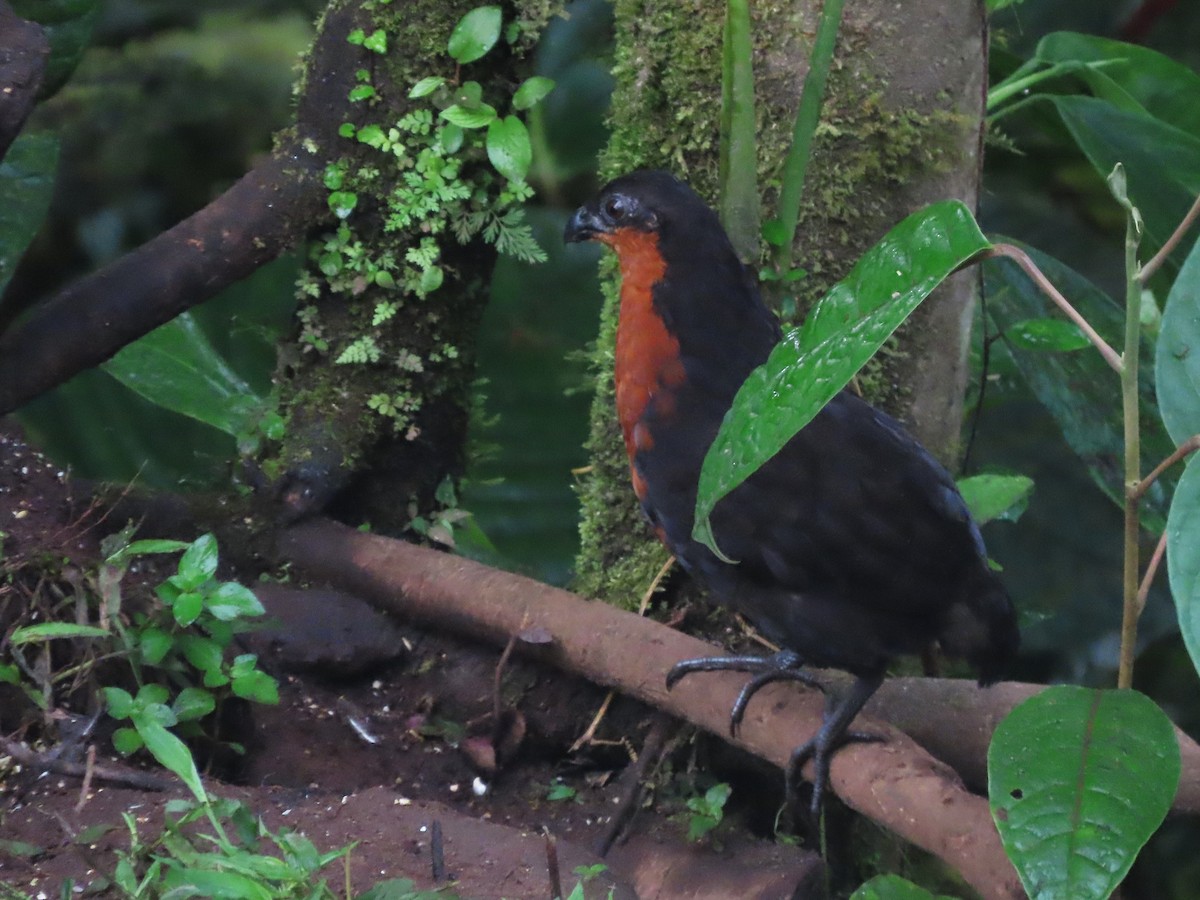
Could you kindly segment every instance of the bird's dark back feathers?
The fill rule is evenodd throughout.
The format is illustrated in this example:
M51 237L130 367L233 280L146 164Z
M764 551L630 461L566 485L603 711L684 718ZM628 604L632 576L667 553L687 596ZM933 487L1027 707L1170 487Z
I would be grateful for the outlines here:
M617 194L635 198L650 217L666 270L652 290L654 309L677 342L686 378L666 389L642 413L641 425L650 437L630 460L644 484L643 508L683 565L707 584L715 599L743 612L772 638L815 663L836 666L861 674L879 672L897 654L918 652L937 639L950 654L972 662L984 683L997 679L1020 642L1010 600L986 561L982 540L950 476L895 420L844 391L766 465L717 505L712 524L718 545L737 565L725 563L691 538L697 479L704 457L739 386L781 338L779 326L729 242L714 212L688 187L666 173L646 171L623 176L604 188L597 203Z

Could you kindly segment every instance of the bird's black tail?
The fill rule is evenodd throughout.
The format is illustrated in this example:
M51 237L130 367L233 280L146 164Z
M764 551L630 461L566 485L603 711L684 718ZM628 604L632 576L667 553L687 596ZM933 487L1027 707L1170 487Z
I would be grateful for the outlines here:
M960 599L947 610L939 640L945 651L954 656L966 659L977 671L980 685L985 686L996 682L1002 677L1019 650L1020 639L1015 610L1009 596L994 573L981 568L975 576L968 579Z

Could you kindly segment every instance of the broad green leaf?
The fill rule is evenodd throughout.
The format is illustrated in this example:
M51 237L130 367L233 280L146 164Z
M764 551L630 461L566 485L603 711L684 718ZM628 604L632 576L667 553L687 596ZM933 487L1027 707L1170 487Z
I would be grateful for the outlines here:
M536 75L527 79L519 86L512 99L513 107L518 110L524 110L532 108L544 98L553 90L555 83L553 79L544 76Z
M1181 633L1196 670L1200 673L1200 463L1194 453L1188 460L1173 497L1167 520L1167 557L1169 581L1177 612Z
M248 588L236 582L224 582L207 597L205 604L208 611L219 620L228 621L238 618L263 615L265 610L253 592Z
M144 745L144 741L135 729L130 727L121 727L114 731L112 737L113 747L121 754L127 756L141 749Z
M0 663L0 683L6 683L15 685L20 683L20 669L14 664Z
M1116 98L1106 93L1110 85L1120 89L1148 114L1195 136L1200 136L1200 105L1193 101L1200 93L1200 74L1158 52L1145 47L1100 37L1071 32L1057 32L1045 36L1038 45L1035 57L1050 64L1077 60L1090 63L1109 62L1103 69L1088 69L1078 72L1102 98L1117 102Z
M953 271L989 246L966 206L958 201L944 201L909 216L886 234L816 306L803 325L789 333L771 354L767 362L752 373L738 393L704 462L700 477L693 536L717 552L708 519L716 503L772 457L834 397L914 309Z
M1080 96L1055 96L1050 98L1075 141L1100 175L1105 178L1121 162L1127 171L1129 197L1144 217L1147 239L1142 251L1151 252L1162 244L1184 217L1200 189L1200 138L1148 115L1121 109L1104 100Z
M1083 349L1091 346L1090 342L1074 323L1062 319L1048 318L1037 318L1017 322L1005 329L1004 338L1021 349L1050 352L1065 352Z
M148 716L135 714L134 725L149 751L159 763L180 778L187 785L199 802L204 803L208 798L190 752L182 741L157 721Z
M1200 431L1200 240L1193 246L1168 295L1163 313L1155 354L1155 372L1157 396L1163 421L1172 440L1178 445Z
M160 664L174 644L174 638L166 632L158 628L150 627L140 633L139 646L143 663L154 666Z
M1014 522L1024 510L1034 486L1033 480L1025 476L1015 476L984 474L958 480L957 486L975 521L980 525L998 518Z
M219 554L217 542L211 533L206 533L197 538L183 555L178 565L179 576L184 582L180 587L191 588L199 586L214 575L217 569Z
M524 123L514 115L493 120L488 127L486 142L488 157L495 169L511 181L524 181L532 160L532 148L528 132Z
M17 645L34 642L39 642L63 638L98 638L111 636L109 632L100 627L62 622L52 622L18 628L13 631L9 639L12 644Z
M1005 342L1020 373L1042 405L1054 417L1071 449L1082 459L1095 483L1119 506L1124 503L1123 422L1117 376L1094 350L1054 354L1027 349ZM984 281L988 312L998 332L1005 335L1014 323L1050 315L1053 305L1015 264L1007 260L987 260L984 265ZM1111 345L1122 340L1125 313L1114 301L1079 274L1053 258L1025 246L1037 266ZM1150 366L1142 371L1140 392L1142 471L1148 471L1172 451L1174 445L1163 427L1154 397ZM1171 486L1178 476L1170 472L1147 492L1140 509L1143 525L1150 531L1162 531Z
M0 163L0 197L4 198L0 206L0 299L19 261L43 222L52 197L59 152L58 136L47 133L24 132L17 137Z
M259 670L254 670L232 677L231 688L234 694L242 698L269 705L275 705L279 703L278 685L274 678Z
M172 612L177 623L184 628L193 624L203 611L204 597L200 592L190 591L179 595L172 606Z
M124 348L103 366L104 371L152 403L202 422L234 436L251 431L265 403L215 349L190 313L185 313Z
M427 96L445 83L446 79L440 76L430 76L420 80L413 86L408 95L410 99L415 99Z
M497 119L496 109L485 103L481 103L477 108L469 108L456 104L445 109L439 115L448 122L461 128L472 129L487 127Z
M876 876L862 885L850 896L850 900L943 900L927 890L897 875L887 874Z
M502 21L502 12L498 5L479 7L467 13L455 27L449 39L447 49L450 56L460 64L467 64L480 58L492 48L500 37Z
M168 867L163 877L163 886L169 889L167 896L171 898L198 897L232 898L240 900L273 900L277 895L258 880L239 873L186 866L173 865Z
M1133 691L1108 691L1056 685L1018 705L997 727L988 753L989 799L1001 839L1029 894L1042 900L1101 900L1111 894L1132 865L1137 853L1162 822L1174 798L1180 774L1180 752L1171 721L1150 699Z
M134 699L128 691L118 687L105 687L101 689L105 700L106 708L110 716L118 720L127 718L131 715L134 704Z
M160 684L154 683L150 683L142 686L139 690L136 699L136 704L145 708L154 705L164 705L169 698L169 693L166 687Z
M188 542L166 539L144 539L131 542L116 553L109 557L107 561L114 564L123 559L139 555L163 553L172 553L185 550L192 545Z
M224 656L221 646L213 639L196 634L185 634L180 637L179 644L184 656L192 666L203 672L220 671Z
M172 705L172 709L176 716L178 721L184 721L200 719L214 711L215 707L215 699L209 691L192 686L180 690Z

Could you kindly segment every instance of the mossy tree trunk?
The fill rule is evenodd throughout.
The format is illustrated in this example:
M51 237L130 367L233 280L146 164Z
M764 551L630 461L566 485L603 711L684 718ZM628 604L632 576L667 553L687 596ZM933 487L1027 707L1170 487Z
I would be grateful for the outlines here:
M356 199L349 216L313 223L305 266L299 282L300 309L295 335L281 349L277 378L285 427L281 441L267 449L258 462L290 517L326 509L346 522L367 522L384 534L401 531L415 514L426 515L446 502L438 487L462 474L478 326L496 256L494 247L477 236L464 245L455 235L468 215L486 216L502 184L479 148L420 154L437 142L438 106L433 97L410 98L410 88L427 75L446 79L440 104L459 101L457 84L478 81L482 101L504 112L529 63L524 57L553 10L548 0L504 3L505 36L484 59L459 67L446 51L448 38L461 16L480 5L479 0L403 0L393 3L332 0L318 24L319 34L299 88L298 122L320 125L299 135L303 147L326 163L326 187ZM450 193L455 187L465 189L467 199Z
M956 196L972 207L977 201L986 74L986 22L981 0L929 0L900 7L880 0L857 0L846 7L810 165L794 258L807 271L798 305L801 312L847 272L859 255L905 215L932 201ZM616 0L617 39L611 139L602 164L605 178L639 167L664 167L686 179L709 201L716 201L722 39L724 4L690 0ZM937 292L859 378L867 397L900 417L934 453L951 463L956 455L966 376L966 351L976 283L971 274L960 274ZM628 468L615 419L611 373L602 373L593 411L589 447L594 468L583 490L583 544L578 564L580 591L621 604L636 604L666 557L641 520L628 484ZM771 216L821 4L820 0L753 4L760 182L764 195L764 217ZM597 359L610 359L616 324L615 276L610 270Z

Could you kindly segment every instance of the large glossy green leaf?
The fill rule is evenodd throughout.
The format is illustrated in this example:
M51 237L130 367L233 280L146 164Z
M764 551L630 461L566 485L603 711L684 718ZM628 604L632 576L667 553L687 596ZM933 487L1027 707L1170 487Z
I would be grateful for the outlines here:
M1200 673L1200 463L1194 454L1188 461L1175 492L1169 512L1167 526L1167 556L1169 580L1183 639L1196 669Z
M785 336L764 365L753 371L739 392L704 462L698 488L694 536L715 549L707 517L718 502L774 455L835 396L924 298L958 267L989 246L966 206L958 201L944 201L910 215L886 234L816 306L803 325Z
M1180 754L1172 723L1153 701L1134 691L1105 691L1069 686L1052 687L1017 706L997 727L988 753L989 799L1001 839L1030 896L1045 900L1100 900L1109 896L1129 869L1137 853L1162 822L1174 798L1180 774Z
M125 348L103 366L104 370L123 384L157 405L205 423L233 436L248 432L262 409L264 402L215 349L190 313L185 313Z
M1077 72L1101 98L1125 107L1131 102L1146 113L1195 136L1200 136L1200 104L1195 101L1200 95L1200 74L1152 49L1105 38L1072 32L1055 32L1043 38L1036 51L1036 58L1050 64L1073 61L1110 63L1102 69L1094 68L1081 69Z
M59 139L50 133L26 132L17 137L0 163L0 240L0 299L19 261L44 219L52 197L59 152Z
M1049 353L1006 342L1007 349L1036 397L1057 421L1069 446L1082 459L1093 479L1116 504L1124 504L1123 427L1118 377L1095 351L1086 349L1067 353ZM1053 314L1053 305L1017 266L1008 260L988 260L984 265L984 280L988 312L998 332L1005 335L1012 325ZM1057 260L1026 247L1037 266L1111 345L1122 340L1124 310L1081 275ZM1172 451L1174 445L1162 425L1155 401L1150 366L1145 366L1140 385L1142 471L1148 471ZM1143 524L1151 531L1162 531L1174 476L1169 476L1149 490L1141 506Z
M1148 240L1144 250L1150 251L1161 245L1185 216L1200 189L1200 138L1147 114L1118 108L1106 100L1080 96L1055 96L1050 98L1075 141L1102 177L1107 177L1117 163L1122 163L1127 171L1129 197L1142 214Z
M1157 396L1163 420L1170 436L1177 445L1200 431L1200 240L1194 245L1171 288L1165 304L1156 350L1155 369Z

